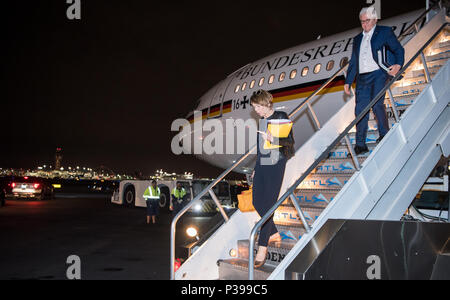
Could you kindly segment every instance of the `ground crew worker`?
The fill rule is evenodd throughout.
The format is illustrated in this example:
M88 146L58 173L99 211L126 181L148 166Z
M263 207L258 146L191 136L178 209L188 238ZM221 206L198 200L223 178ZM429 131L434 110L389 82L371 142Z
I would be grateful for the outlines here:
M186 191L181 185L178 181L176 187L172 190L171 197L171 201L170 210L172 210L174 216L184 207L186 199L186 195L187 195Z
M155 224L156 222L156 216L159 215L159 208L160 190L157 186L156 184L157 184L156 180L152 180L151 185L145 191L143 197L146 201L147 207L147 224L150 224L150 216L152 219L152 223Z

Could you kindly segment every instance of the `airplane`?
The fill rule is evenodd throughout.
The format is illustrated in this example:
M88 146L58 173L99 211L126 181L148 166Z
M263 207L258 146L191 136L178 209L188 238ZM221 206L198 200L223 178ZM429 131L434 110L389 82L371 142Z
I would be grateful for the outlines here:
M211 120L215 120L220 122L224 128L234 120L258 120L259 118L253 110L250 104L250 97L256 90L263 89L269 91L273 96L274 107L275 111L283 111L288 114L304 100L330 78L350 60L353 43L353 38L363 30L359 27L354 29L319 39L278 52L250 63L230 74L210 89L198 100L193 110L185 117L190 124L188 134L180 134L176 136L180 145L185 153L190 154L194 153L196 157L220 168L226 169L232 165L252 146L251 139L247 139L244 152L236 150L230 154L225 151L217 153L210 153L194 151L194 143L196 139L205 140L208 135L201 127L195 128L196 123ZM344 93L345 74L336 77L330 85L317 95L311 105L317 117L319 123L323 124L351 98ZM305 109L295 116L293 130L296 150L302 146L317 130L311 114ZM380 20L377 24L392 27L398 37L419 17L423 10L418 10L385 20ZM233 171L244 174L251 174L255 161L256 155L252 155L244 162ZM237 133L227 137L228 130L222 130L221 137L223 146L232 139L236 145ZM183 144L185 138L190 138L192 142ZM401 43L405 44L409 39L408 35ZM250 129L245 133L250 135ZM197 133L200 128L202 133Z

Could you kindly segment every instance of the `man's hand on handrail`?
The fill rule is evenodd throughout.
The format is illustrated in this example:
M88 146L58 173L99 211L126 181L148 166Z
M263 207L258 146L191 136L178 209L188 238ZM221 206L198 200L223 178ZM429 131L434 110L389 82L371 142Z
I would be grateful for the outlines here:
M401 66L397 64L396 64L394 65L393 65L389 68L390 72L388 72L389 75L393 77L395 77L401 68Z

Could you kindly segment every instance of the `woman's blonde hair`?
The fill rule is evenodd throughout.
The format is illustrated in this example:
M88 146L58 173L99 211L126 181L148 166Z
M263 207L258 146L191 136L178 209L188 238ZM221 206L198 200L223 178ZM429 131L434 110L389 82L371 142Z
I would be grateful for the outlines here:
M251 105L256 104L264 106L271 108L273 107L273 97L270 93L266 91L261 89L262 90L255 91L252 95L250 99L250 103Z

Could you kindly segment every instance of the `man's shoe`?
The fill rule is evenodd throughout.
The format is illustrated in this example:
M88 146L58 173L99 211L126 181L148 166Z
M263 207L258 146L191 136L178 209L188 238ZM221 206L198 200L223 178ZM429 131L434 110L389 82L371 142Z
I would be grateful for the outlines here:
M369 152L369 150L367 146L362 147L357 145L356 145L354 149L356 155L358 155L363 154Z
M381 141L384 137L385 136L380 136L376 141L377 144L381 142Z

